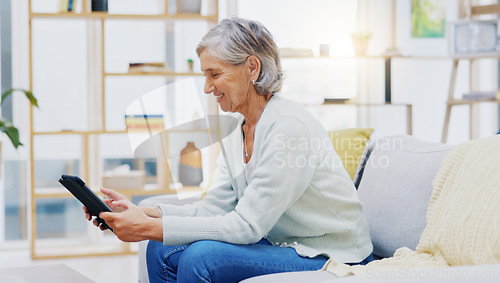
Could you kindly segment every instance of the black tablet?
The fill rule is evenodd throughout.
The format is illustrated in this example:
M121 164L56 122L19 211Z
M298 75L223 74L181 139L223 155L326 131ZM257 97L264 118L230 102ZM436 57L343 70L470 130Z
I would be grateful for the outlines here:
M103 229L109 229L113 231L105 222L103 219L99 218L99 212L111 212L112 210L93 192L87 187L83 180L76 176L66 175L62 175L58 181L75 196L87 209L90 215L98 217L95 219L100 223Z

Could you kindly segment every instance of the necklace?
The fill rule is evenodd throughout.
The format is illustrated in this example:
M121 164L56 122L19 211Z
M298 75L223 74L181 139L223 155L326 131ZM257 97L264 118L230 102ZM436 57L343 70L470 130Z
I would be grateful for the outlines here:
M246 139L244 139L244 143L245 157L248 158L250 157L249 152L248 154L246 143Z
M249 152L247 148L247 137L249 137L249 135L245 135L245 131L243 131L243 135L244 141L243 139L244 146L245 156L248 160L250 157L250 156Z

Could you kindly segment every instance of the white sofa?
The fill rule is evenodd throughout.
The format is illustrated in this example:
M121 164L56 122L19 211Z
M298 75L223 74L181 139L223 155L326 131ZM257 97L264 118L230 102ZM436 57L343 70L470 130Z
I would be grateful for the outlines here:
M429 201L433 192L433 180L444 158L454 147L449 145L428 142L409 136L403 135L375 139L368 143L353 181L358 189L358 195L364 206L364 211L369 223L375 259L390 258L399 248L404 247L414 251L426 226L426 218ZM376 279L390 280L411 279L418 281L424 279L444 281L451 280L458 282L500 282L500 264L490 265L481 264L476 266L446 267L439 266L435 267L417 268L401 266L392 271L376 272L376 269L354 277L340 278L327 271L320 271L276 274L256 277L245 280L246 283L282 282L324 282L334 279L358 282ZM144 255L144 245L142 243L140 261L141 267L139 272L140 282L147 282ZM151 204L158 201L173 203L179 202L175 196L163 196L156 199L147 199L143 204ZM493 165L494 175L486 169L484 178L495 180L493 176L500 175L500 153L498 163ZM492 237L493 245L500 245L500 231ZM500 254L494 254L492 263L500 263ZM497 152L500 148L500 135L494 141ZM492 223L500 229L500 214ZM476 209L498 209L491 205L491 207L480 207ZM497 185L499 193L494 196L500 198L500 181ZM464 231L464 235L471 238L471 234ZM470 190L480 190L481 188L471 187Z

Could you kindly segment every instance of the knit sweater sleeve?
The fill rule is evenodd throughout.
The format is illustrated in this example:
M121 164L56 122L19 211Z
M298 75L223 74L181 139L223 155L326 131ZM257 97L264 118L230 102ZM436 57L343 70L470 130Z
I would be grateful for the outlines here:
M236 201L236 197L232 187L225 163L221 154L217 159L217 171L209 191L205 197L200 201L194 203L181 206L164 204L158 204L163 214L162 217L171 216L191 217L202 216L211 216L225 214L235 209Z
M314 172L314 153L310 147L297 145L304 140L310 140L310 134L306 126L295 118L281 118L262 132L261 144L256 147L258 157L251 182L247 187L233 210L227 214L212 216L184 217L165 215L163 219L164 243L169 245L188 244L198 240L215 240L238 244L248 244L255 243L268 233L283 214L302 194L309 184Z

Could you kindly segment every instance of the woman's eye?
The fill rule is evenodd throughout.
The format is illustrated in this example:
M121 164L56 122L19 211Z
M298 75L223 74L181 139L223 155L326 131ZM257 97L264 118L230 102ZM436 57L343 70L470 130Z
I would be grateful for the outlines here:
M213 73L210 75L214 78L218 77L220 75L217 73Z

